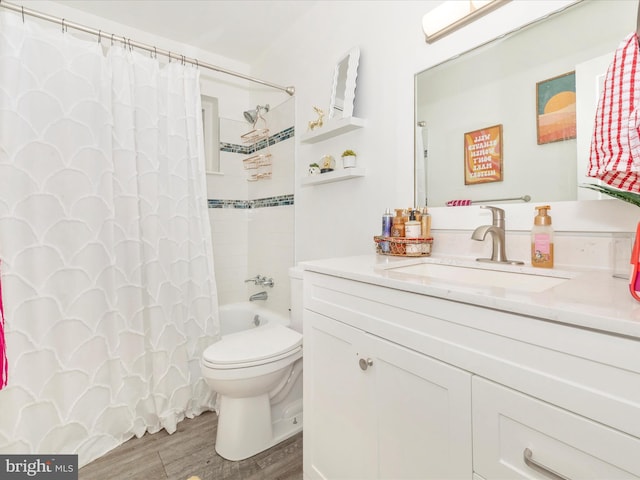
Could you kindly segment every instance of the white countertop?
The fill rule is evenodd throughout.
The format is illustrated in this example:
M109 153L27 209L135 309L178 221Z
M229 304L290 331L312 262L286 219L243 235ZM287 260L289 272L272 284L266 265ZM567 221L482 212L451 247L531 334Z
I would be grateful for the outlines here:
M541 269L523 266L481 264L472 260L447 257L400 257L371 254L367 255L300 262L304 270L330 275L396 289L544 319L615 334L640 338L640 302L634 300L629 291L627 280L612 277L609 272L554 269ZM538 292L515 288L489 286L466 282L462 274L460 280L446 280L396 271L395 268L423 262L531 274L569 278L560 284Z

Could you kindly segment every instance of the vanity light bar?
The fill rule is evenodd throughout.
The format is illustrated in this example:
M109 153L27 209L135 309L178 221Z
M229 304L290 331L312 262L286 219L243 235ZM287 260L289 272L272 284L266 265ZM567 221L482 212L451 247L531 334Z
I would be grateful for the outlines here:
M447 35L481 17L503 5L511 0L468 0L464 1L456 0L448 0L425 14L423 18L422 24L426 42L431 43Z

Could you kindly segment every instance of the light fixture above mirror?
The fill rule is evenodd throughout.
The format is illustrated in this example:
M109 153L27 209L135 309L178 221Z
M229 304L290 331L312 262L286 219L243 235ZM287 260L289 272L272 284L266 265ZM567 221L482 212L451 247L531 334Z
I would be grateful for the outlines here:
M438 6L424 15L422 24L426 42L431 43L449 34L508 2L510 0L448 0Z

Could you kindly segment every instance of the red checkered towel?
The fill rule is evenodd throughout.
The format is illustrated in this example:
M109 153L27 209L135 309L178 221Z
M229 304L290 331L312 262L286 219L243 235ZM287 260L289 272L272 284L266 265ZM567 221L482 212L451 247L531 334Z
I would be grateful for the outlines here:
M4 313L2 300L2 296L1 281L0 283L0 389L6 386L8 377L8 364L6 354L6 345L4 333Z
M637 33L632 33L625 38L616 51L606 76L603 90L597 109L587 176L597 178L613 187L632 192L640 192L640 71L638 71L639 42Z

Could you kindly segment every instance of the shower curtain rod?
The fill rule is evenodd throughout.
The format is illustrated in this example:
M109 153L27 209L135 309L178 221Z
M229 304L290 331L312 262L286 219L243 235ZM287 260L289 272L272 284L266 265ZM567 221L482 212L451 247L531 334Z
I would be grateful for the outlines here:
M155 56L159 54L169 57L169 61L175 59L183 63L187 63L219 72L240 78L284 91L292 97L295 93L295 87L291 86L286 87L262 80L246 75L228 70L205 62L201 62L194 58L190 58L180 55L129 39L123 36L117 36L113 34L108 34L102 31L72 22L70 22L63 18L59 18L0 0L0 6L22 14L24 22L24 16L27 15L51 22L60 24L64 33L67 28L72 28L98 37L99 42L104 38L111 39L112 45L115 40L120 41L126 46L130 48L134 47L149 52Z

